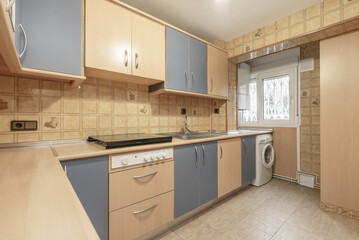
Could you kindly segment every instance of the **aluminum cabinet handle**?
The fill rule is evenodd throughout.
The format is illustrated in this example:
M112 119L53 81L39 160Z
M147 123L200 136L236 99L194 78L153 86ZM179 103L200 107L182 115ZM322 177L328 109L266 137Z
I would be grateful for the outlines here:
M157 203L154 204L154 205L146 209L138 211L133 212L133 214L138 214L146 212L154 208L159 204Z
M221 144L220 146L220 150L221 154L220 155L220 159L222 159L223 154L223 150Z
M23 33L24 37L24 47L22 51L18 56L20 58L22 58L27 48L27 36L25 31L22 25L23 24L19 24L19 27Z
M192 76L192 86L194 85L194 73L192 71L191 76ZM192 87L193 88L193 87Z
M195 147L196 158L195 165L196 169L198 166L198 150L196 145Z
M203 166L205 166L206 156L205 149L204 145L202 145L203 155Z
M136 52L135 57L135 67L137 70L139 66L138 59L138 55Z
M144 178L145 177L152 176L158 173L158 171L155 171L155 172L148 174L140 176L133 176L134 179Z
M243 139L244 147L244 155L246 155L246 143L245 139Z
M211 93L213 90L213 78L211 76Z
M188 78L186 70L185 73L185 89L188 89Z
M129 66L128 65L128 53L126 49L125 52L124 57L125 67Z
M67 168L65 164L64 169L64 171L67 176Z
M15 0L10 0L12 1L9 1L7 5L6 10L7 11L9 12L10 8L11 9L15 2Z

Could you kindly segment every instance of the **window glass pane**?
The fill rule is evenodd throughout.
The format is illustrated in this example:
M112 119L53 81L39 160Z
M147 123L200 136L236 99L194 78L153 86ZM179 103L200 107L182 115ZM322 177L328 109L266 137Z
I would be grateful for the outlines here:
M289 75L284 75L268 78L263 78L263 118L265 120L289 120L290 107L289 106L290 97L289 94Z
M251 79L251 81L249 84L250 105L250 110L246 110L242 111L242 122L256 122L257 120L257 88L256 79Z

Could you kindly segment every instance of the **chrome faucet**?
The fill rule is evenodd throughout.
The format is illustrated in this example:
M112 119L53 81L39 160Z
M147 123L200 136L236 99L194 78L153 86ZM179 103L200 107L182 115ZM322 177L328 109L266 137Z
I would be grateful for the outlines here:
M188 129L187 124L187 115L185 115L185 130L184 128L185 132L184 134L189 134L192 132Z

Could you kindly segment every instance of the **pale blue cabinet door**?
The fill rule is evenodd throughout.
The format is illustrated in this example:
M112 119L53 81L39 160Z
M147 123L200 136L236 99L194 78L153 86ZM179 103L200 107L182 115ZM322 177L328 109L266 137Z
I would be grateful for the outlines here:
M253 180L256 176L256 136L248 136L250 137L246 137L242 138L242 184L244 184L248 183Z
M26 52L20 60L22 66L30 68L79 75L81 75L82 63L82 43L81 39L82 29L82 0L16 0L16 36L15 45L19 54L22 50L24 45L24 36L19 27L20 22L23 25L28 39Z
M204 143L199 146L202 152L202 156L199 166L200 164L200 205L208 202L218 197L218 177L217 146L217 142L207 142L209 143Z
M183 146L179 146L174 148L175 170L175 218L179 217L192 210L199 206L199 159L196 167L196 156L195 145L185 145ZM198 159L201 151L197 146Z
M189 45L190 59L189 61L190 65L189 69L190 71L190 75L191 91L193 92L207 94L207 45L204 43L198 40L191 37L189 37Z
M98 157L60 162L64 169L66 165L67 178L68 177L75 191L94 226L101 240L108 240L108 156L101 156L103 157Z
M185 91L189 91L188 59L188 36L173 29L166 26L166 88Z

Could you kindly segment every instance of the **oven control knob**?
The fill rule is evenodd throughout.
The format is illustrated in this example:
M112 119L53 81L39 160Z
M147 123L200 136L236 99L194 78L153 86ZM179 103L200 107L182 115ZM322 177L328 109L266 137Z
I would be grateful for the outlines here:
M162 154L162 159L165 159L167 156L167 154L165 153Z
M129 161L128 157L124 158L122 160L122 165L128 165Z
M151 161L154 161L155 159L154 155L153 157L152 155L150 158Z
M162 159L161 158L160 155L157 155L156 158L158 160Z
M144 157L143 161L144 159L144 162L148 162L150 160L149 157Z

